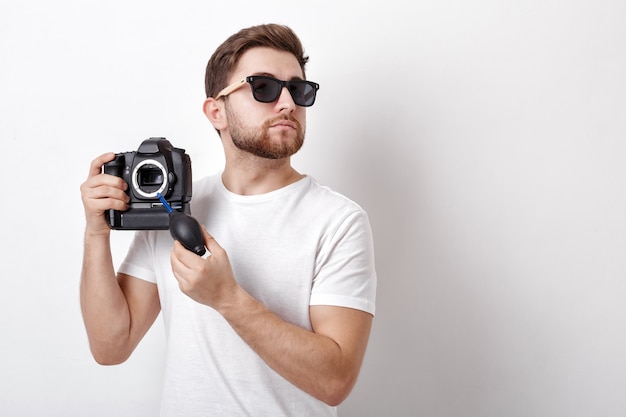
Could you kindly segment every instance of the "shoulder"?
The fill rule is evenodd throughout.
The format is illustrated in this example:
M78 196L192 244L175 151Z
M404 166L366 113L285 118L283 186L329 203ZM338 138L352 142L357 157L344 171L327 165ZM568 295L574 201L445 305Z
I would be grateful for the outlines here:
M365 210L357 203L345 195L335 190L328 186L321 184L311 177L306 177L309 179L307 195L314 204L327 212L331 212L349 214L357 214L366 215Z
M192 187L192 199L191 197L192 206L207 200L213 194L214 194L220 183L221 173L216 173L211 175L203 177L199 179L194 181Z
M371 239L371 227L367 212L357 203L345 195L327 186L318 183L315 179L311 178L306 191L302 197L298 211L302 217L301 221L313 227L321 227L326 238L339 239L347 234L357 234L366 240Z
M221 172L203 177L193 182L193 191L192 189L193 198L200 197L214 190L219 183L221 176Z

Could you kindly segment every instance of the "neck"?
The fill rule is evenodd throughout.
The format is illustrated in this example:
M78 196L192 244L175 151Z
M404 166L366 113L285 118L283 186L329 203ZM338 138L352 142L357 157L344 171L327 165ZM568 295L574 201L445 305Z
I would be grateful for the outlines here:
M250 156L233 160L227 159L224 171L222 175L222 180L226 188L233 193L243 195L249 195L262 194L282 188L303 178L304 176L298 172L291 166L289 158L274 160Z

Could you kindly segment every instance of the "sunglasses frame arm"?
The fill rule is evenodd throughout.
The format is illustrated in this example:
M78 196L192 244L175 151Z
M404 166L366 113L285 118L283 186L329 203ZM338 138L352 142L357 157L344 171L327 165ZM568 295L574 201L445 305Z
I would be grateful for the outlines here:
M217 100L230 94L240 88L245 84L247 83L247 77L246 77L241 80L228 86L223 89L216 95L215 100Z

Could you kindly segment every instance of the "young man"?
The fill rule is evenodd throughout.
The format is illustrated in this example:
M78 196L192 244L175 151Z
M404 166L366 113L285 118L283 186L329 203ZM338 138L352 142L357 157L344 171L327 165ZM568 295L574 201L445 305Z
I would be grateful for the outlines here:
M204 241L211 255L203 258L187 250L166 231L138 231L125 260L116 274L110 254L110 229L103 216L107 209L126 210L128 205L127 185L121 178L101 173L102 165L114 158L110 152L93 160L88 178L80 187L86 215L85 249L81 288L81 306L92 353L100 364L117 364L127 359L162 310L166 328L167 353L162 404L162 416L332 416L355 384L366 348L374 312L376 278L371 230L367 216L360 206L293 169L289 158L302 147L306 124L306 108L314 103L318 85L305 80L306 58L299 39L287 26L263 25L244 29L230 37L215 52L207 64L205 114L220 135L226 157L223 172L194 183L191 213L203 226Z

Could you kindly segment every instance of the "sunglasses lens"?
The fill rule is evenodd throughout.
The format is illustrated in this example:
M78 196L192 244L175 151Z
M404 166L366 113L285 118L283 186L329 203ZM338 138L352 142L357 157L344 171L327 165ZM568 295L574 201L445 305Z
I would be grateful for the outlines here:
M281 83L277 80L269 78L255 78L252 83L252 89L254 98L259 102L268 103L272 102L276 100L280 94L282 87Z
M316 88L312 84L305 81L291 81L289 87L289 91L295 103L298 105L307 107L312 105L314 103L316 94Z
M282 81L270 77L261 76L257 77L249 77L249 81L252 87L253 96L257 101L265 103L272 103L278 99L284 85ZM318 87L315 83L302 80L293 80L285 83L286 86L295 104L305 107L309 107L315 103L316 93Z

